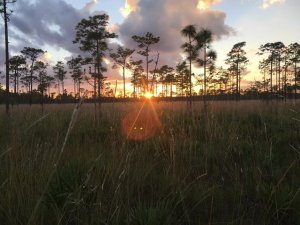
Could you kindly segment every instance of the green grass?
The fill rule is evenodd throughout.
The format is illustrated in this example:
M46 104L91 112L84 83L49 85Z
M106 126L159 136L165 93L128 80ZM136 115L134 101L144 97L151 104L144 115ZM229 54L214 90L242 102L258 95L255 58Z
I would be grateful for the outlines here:
M133 103L103 104L95 119L93 105L82 105L74 122L70 135L66 137L74 105L47 105L43 117L39 106L14 106L10 120L6 117L2 107L0 119L0 225L33 225L122 224L126 225L187 224L212 224L241 225L272 224L295 225L300 224L300 104L271 102L246 101L237 103L233 102L210 102L205 112L201 102L196 103L192 115L186 109L186 103L154 103L154 107L160 122L154 136L142 141L127 140L128 135L123 132L122 122L128 113L132 115L141 108L142 103ZM145 124L155 124L155 116L147 103L141 112L141 117L145 118ZM143 125L143 121L138 120L138 128ZM132 126L131 132L140 132ZM62 149L65 139L67 145Z

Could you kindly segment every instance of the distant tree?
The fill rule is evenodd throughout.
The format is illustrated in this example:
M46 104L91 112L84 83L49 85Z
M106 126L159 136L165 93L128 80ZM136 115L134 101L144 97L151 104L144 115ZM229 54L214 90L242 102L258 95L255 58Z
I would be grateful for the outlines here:
M46 91L48 86L51 79L47 74L47 72L46 70L48 65L41 61L36 61L34 67L35 72L36 70L37 76L36 80L38 84L38 88L37 89L40 93L41 94L41 98L42 112L44 111L44 95Z
M239 99L240 95L240 91L241 75L246 69L246 65L247 65L249 61L247 57L246 58L246 53L243 47L245 47L246 43L247 42L240 42L236 44L235 44L228 54L227 53L227 58L225 61L226 65L227 63L231 69L231 70L235 72L236 82L236 87L235 91L236 95L236 99Z
M187 90L189 86L189 69L187 64L186 61L184 61L182 62L177 64L176 67L176 77L175 75L177 85L176 85L178 90L179 88L181 95L182 96L184 96L185 95Z
M227 93L228 89L229 80L230 78L230 74L227 70L222 67L220 67L216 69L216 81L219 85L219 93L222 94Z
M276 90L280 92L282 88L281 87L281 74L282 68L281 63L283 59L284 49L285 51L285 45L281 42L276 42L274 47L275 47L275 63L276 73Z
M142 64L144 62L141 60L133 61L135 60L130 60L130 68L132 71L131 84L132 82L133 88L133 97L137 97L138 95L138 88L144 86L143 83L143 77L146 77L143 75L144 71Z
M214 64L213 64L211 65L210 65L207 72L208 72L207 77L207 81L208 93L212 95L216 95L217 94L216 87L218 83L217 74L216 68ZM206 103L206 101L203 102ZM205 98L204 99L205 101Z
M94 71L92 75L95 81L97 81L94 85L94 95L96 98L96 91L98 87L98 94L99 100L101 95L101 88L103 87L105 78L103 75L103 60L105 53L108 49L108 39L116 38L118 36L114 33L107 32L107 28L109 20L109 16L105 13L103 14L97 15L90 17L87 19L82 19L77 25L75 29L76 31L76 36L73 42L79 44L79 49L90 54L90 57L94 66Z
M54 74L55 74L54 76L57 80L58 81L58 85L62 84L61 85L62 89L62 97L64 97L64 79L65 81L67 71L66 71L64 67L64 63L62 61L58 61L54 67L53 68ZM60 94L60 91L58 91L58 94Z
M155 44L159 42L160 41L160 37L155 37L152 33L148 32L143 36L138 36L136 35L132 36L132 38L138 45L138 47L142 49L142 51L138 51L139 54L145 57L146 57L146 90L149 91L148 85L149 81L149 63L153 62L151 61L153 60L149 60L149 58L150 46Z
M29 90L30 94L29 103L31 106L32 102L32 94L33 86L34 64L40 55L44 54L46 52L41 49L38 49L30 47L24 47L24 48L21 52L24 56L26 59L30 60L30 65L29 72L30 70L29 79Z
M266 74L268 71L268 64L269 64L268 60L264 59L261 61L259 61L259 69L263 75L263 90L264 92L268 91L267 89L268 83L268 79L266 78Z
M23 74L20 79L20 83L21 83L24 88L25 86L25 91L28 93L30 93L30 78L29 71L28 67L25 67L25 70L21 72L23 72Z
M110 97L114 97L114 93L112 88L111 87L111 83L110 82L106 82L104 85L104 92L105 96Z
M7 6L7 4L11 4L16 2L16 0L4 0L0 1L0 14L3 14L5 39L5 53L6 71L6 77L5 75L6 83L6 98L5 96L6 102L6 113L9 114L9 72L9 46L8 27L8 23L10 19L9 17L13 11L9 10Z
M115 53L111 53L110 56L114 61L114 65L113 68L121 67L123 71L123 96L125 99L126 95L125 80L125 76L126 68L130 67L130 65L127 61L128 58L133 54L135 50L130 49L122 47L123 46L118 46L117 50Z
M273 92L273 75L274 71L277 71L277 64L276 64L278 57L278 53L279 49L283 49L284 46L282 42L276 42L272 43L267 43L263 45L260 46L258 53L259 55L268 54L268 57L266 61L270 66L270 90L272 94Z
M293 66L294 78L294 91L295 97L296 99L298 85L297 84L300 78L299 76L298 69L298 63L300 63L300 44L296 43L293 43L289 45L290 61Z
M26 68L26 61L25 57L21 56L14 56L9 59L10 71L12 71L11 78L13 79L14 87L14 94L17 94L19 91L19 80L22 73Z
M192 62L197 59L199 46L198 47L197 38L197 34L196 27L193 25L188 25L182 29L181 32L182 36L187 37L188 39L188 41L183 44L182 47L184 51L184 52L188 54L187 60L189 61L189 91L190 101L189 99L190 105L190 110L192 107Z
M208 66L209 67L213 65L217 57L217 55L215 51L211 50L208 51L206 50L210 48L210 44L212 41L212 35L211 31L206 29L202 29L196 36L197 44L198 44L198 48L203 50L203 55L202 57L197 59L197 63L198 62L200 66L203 66L204 76L204 95L206 95L207 81L206 75L207 67Z
M150 92L154 94L154 89L155 89L156 97L157 95L157 91L158 93L157 87L158 81L157 81L158 65L159 60L160 56L160 54L161 53L157 52L157 56L155 62L154 61L155 65L155 66L153 70L149 72L152 73L152 78ZM155 83L155 87L154 86Z
M285 47L283 51L283 56L282 58L284 63L283 66L284 75L283 76L283 92L286 100L287 96L287 87L288 77L289 71L290 73L289 67L292 66L292 62L290 60L291 56L290 58L290 50L289 46L287 47Z
M84 62L82 57L80 55L75 58L73 58L67 62L68 65L71 70L71 77L73 78L74 84L74 93L75 97L77 94L80 99L80 91L81 85L83 78L84 73L82 69L82 66Z
M162 85L162 95L166 97L167 97L168 93L168 83L170 86L170 95L172 98L172 86L175 81L175 76L174 69L171 67L167 65L163 65L159 70L158 72L160 77L160 82Z

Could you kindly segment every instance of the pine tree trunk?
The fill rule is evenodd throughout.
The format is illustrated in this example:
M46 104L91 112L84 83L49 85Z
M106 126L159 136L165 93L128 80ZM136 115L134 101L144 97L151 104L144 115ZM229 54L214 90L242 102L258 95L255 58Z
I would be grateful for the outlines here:
M124 60L123 73L123 97L125 98L126 97L125 86L125 72L126 60Z
M5 55L6 63L5 61L6 67L6 97L5 95L6 103L6 110L7 116L9 113L10 96L9 89L9 50L8 33L8 21L7 8L7 4L6 0L3 0L3 10L4 16L5 34Z

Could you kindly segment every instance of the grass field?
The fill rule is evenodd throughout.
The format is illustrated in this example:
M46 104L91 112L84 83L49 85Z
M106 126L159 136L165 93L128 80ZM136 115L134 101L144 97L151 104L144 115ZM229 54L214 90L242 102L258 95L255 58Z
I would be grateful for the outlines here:
M43 115L39 106L14 106L10 120L4 113L4 107L1 108L0 125L0 225L59 225L127 224L140 225L197 224L256 225L265 224L300 225L300 103L246 101L236 102L210 102L204 111L201 102L195 103L193 112L186 111L186 103L107 103L103 104L95 117L94 106L84 104L72 115L75 105L47 105Z

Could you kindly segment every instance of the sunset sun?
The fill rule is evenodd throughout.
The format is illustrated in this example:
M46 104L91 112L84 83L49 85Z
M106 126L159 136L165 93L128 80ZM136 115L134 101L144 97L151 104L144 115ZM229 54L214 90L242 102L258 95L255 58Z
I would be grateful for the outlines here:
M145 96L147 99L151 99L153 96L154 95L149 92L147 92L146 91Z

